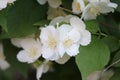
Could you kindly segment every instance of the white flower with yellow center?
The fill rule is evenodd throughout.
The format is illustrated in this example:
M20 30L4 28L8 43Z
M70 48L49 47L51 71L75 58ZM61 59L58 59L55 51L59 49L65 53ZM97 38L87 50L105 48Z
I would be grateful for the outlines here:
M49 7L55 8L59 7L62 3L62 1L61 0L37 0L38 3L42 5L46 3L48 1L48 4L51 6Z
M87 30L86 29L85 23L79 18L77 17L72 17L70 20L70 22L71 26L77 30L79 32L80 36L79 44L83 46L84 46L88 45L91 41L91 33Z
M42 47L42 55L45 59L50 60L55 60L59 58L57 46L58 46L59 34L57 28L56 30L54 26L47 26L46 28L42 28L41 31L40 38L43 46Z
M65 53L65 52L70 56L74 56L78 54L79 52L79 45L78 41L80 40L80 36L79 32L75 29L73 29L73 27L69 25L65 24L62 25L58 28L60 36L59 50L59 53L62 58L63 56Z
M73 0L72 7L72 11L77 14L78 14L84 11L85 7L85 5L84 0Z
M96 19L97 15L101 14L99 13L105 14L110 12L114 12L114 10L117 6L117 4L113 3L108 0L89 0L90 3L88 4L82 14L82 18L85 20L87 20Z
M23 50L20 51L17 55L17 59L21 62L33 63L34 62L41 56L41 43L39 39L35 40L34 38L27 38L23 39L20 43L21 47L22 45Z
M3 53L3 46L0 42L0 69L4 70L10 67L10 65L5 59L5 57Z

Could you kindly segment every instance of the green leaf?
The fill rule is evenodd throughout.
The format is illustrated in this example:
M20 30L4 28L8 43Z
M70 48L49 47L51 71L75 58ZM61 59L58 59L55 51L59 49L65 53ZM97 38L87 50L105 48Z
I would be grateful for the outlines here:
M118 4L118 6L116 10L120 12L120 0L111 0L111 2L113 2L117 4Z
M92 33L94 34L95 33L99 31L99 23L98 25L97 21L93 20L89 21L85 21L86 26L87 30L88 30Z
M42 20L40 21L35 23L34 26L43 27L46 25L48 25L50 21L48 20Z
M110 55L110 52L108 46L101 41L100 39L94 37L93 36L92 41L88 46L83 46L85 47L81 46L80 48L80 52L76 57L76 62L79 69L82 75L82 80L86 80L88 76L89 75L91 75L89 74L95 71L102 70L107 63L108 63Z
M0 25L3 29L4 30L7 32L8 32L7 26L7 22L5 17L1 14L0 15Z
M120 47L119 40L113 37L109 36L108 37L104 37L102 40L108 45L111 52L114 52L115 51Z
M42 6L37 3L37 1L33 0L17 0L15 3L10 6L5 10L4 11L4 15L6 18L7 22L8 32L3 32L0 36L0 38L7 38L20 37L24 36L29 35L37 31L39 29L36 27L34 27L33 23L34 25L34 23L39 21L45 18L46 18L46 13L47 7L46 5L42 5Z

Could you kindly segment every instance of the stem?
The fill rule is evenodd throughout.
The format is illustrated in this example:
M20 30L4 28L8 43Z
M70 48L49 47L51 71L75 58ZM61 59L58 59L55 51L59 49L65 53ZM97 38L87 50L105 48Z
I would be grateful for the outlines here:
M79 16L81 15L77 14L76 14L70 10L62 7L58 7L61 8L63 10L76 15Z
M106 71L111 67L116 64L120 62L120 59L114 62L102 71L106 72L104 71Z

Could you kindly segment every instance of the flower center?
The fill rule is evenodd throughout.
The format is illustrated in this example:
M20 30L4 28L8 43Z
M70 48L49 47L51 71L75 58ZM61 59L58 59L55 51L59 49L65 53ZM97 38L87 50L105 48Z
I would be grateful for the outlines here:
M32 47L30 48L28 53L30 53L28 55L29 57L34 58L37 54L37 49L34 47Z
M67 38L65 40L64 38L63 45L67 48L69 48L73 43L73 41L71 39Z
M76 1L78 0L75 0L75 3L74 4L77 10L77 11L81 10L80 4Z
M100 14L100 7L98 6L93 6L95 7L91 7L89 11L93 16L96 16Z
M51 36L48 36L48 40L47 44L48 42L48 47L51 48L55 48L57 44L57 41L55 40L56 39Z

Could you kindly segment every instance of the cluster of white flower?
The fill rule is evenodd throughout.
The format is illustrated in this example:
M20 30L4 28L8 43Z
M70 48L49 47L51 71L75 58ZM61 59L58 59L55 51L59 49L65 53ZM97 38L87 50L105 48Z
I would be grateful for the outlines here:
M99 13L105 14L110 12L114 12L114 9L117 8L117 4L115 3L110 2L110 0L74 0L72 6L73 12L77 14L82 13L82 17L85 21L86 20L96 19L97 15L101 14Z
M114 12L114 8L118 7L117 6L117 4L113 3L108 0L73 0L72 7L73 14L74 13L78 14L82 13L81 18L81 19L79 17L71 15L67 15L59 6L63 3L62 2L61 0L37 0L39 4L43 5L44 4L48 1L49 6L50 5L49 9L47 13L48 15L48 19L51 20L51 21L48 26L43 26L45 27L40 28L40 31L39 36L35 34L25 37L21 38L17 38L11 39L12 44L18 47L24 49L20 51L17 55L17 59L21 62L26 62L29 64L36 64L37 62L37 66L35 66L37 69L37 74L36 76L38 80L41 78L42 73L46 73L49 70L50 66L50 62L53 61L58 62L56 63L62 64L66 63L70 58L70 57L75 56L79 53L80 49L79 49L81 45L83 46L87 46L91 41L91 33L87 30L86 29L85 23L81 20L84 19L85 20L96 19L97 15L98 15L101 13L103 13ZM6 3L3 7L1 4L2 0L0 3L0 10L6 7L7 3L11 3L15 1L16 0L5 0L2 2L6 1ZM44 59L44 62L43 60L41 64L41 59Z
M8 3L12 3L17 0L0 0L0 10L4 9L5 8L6 8Z
M20 47L24 49L22 50L18 53L17 58L20 62L35 63L41 57L45 59L45 63L44 61L43 64L39 66L37 66L37 79L39 80L39 77L40 79L42 73L43 73L49 70L48 64L50 61L54 61L60 64L63 64L69 60L71 56L74 56L78 54L79 52L79 47L80 45L84 46L88 45L91 41L91 35L89 31L84 27L86 27L83 21L79 18L75 16L69 15L65 17L58 17L52 20L49 25L43 28L40 28L40 32L41 30L39 37L35 38L35 35L27 36L29 37L19 38L15 38L11 40L12 44L20 48ZM60 25L61 22L65 22L65 23ZM48 65L47 66L47 67L44 66Z

